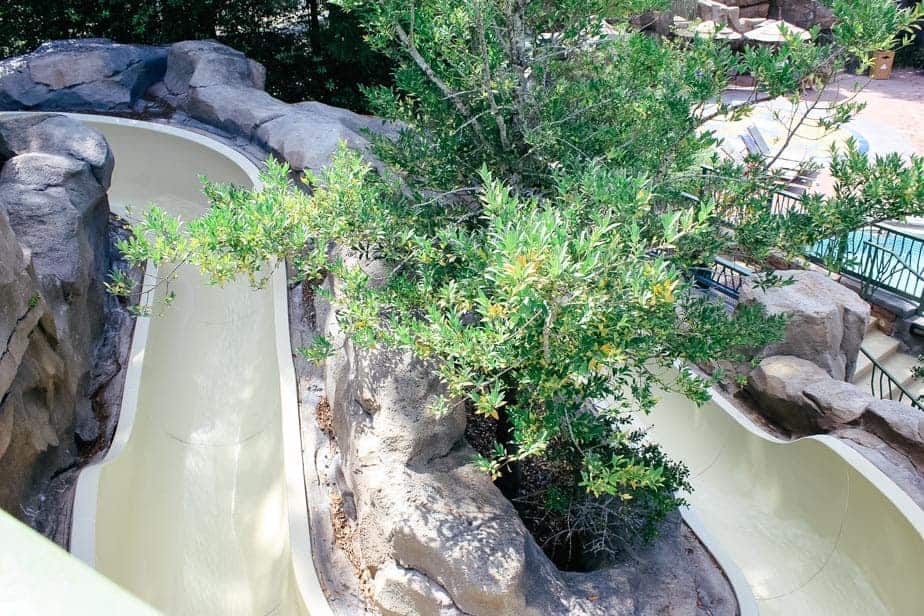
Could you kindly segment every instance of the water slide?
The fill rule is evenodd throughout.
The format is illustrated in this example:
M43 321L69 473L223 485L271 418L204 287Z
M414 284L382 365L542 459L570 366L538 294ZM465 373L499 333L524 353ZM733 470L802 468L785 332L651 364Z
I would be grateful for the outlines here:
M245 281L220 288L206 284L192 267L177 271L175 303L157 317L138 319L119 423L111 450L101 464L84 469L77 484L70 551L143 601L168 614L229 616L330 614L311 561L295 382L289 342L285 272L277 270L268 289L255 293ZM105 135L117 161L109 196L112 210L123 215L130 206L140 212L152 202L189 220L209 206L202 193L199 175L248 187L258 183L256 166L232 149L188 131L132 120L74 115Z
M924 511L879 470L857 452L832 437L818 436L787 442L770 437L715 391L711 402L698 409L680 395L665 393L651 415L641 420L650 425L650 435L672 458L683 460L691 469L690 521L725 567L732 581L743 579L753 595L742 600L742 615L881 616L911 616L924 614Z
M177 302L161 316L137 321L121 416L112 447L102 463L84 469L77 484L71 552L143 601L168 614L326 616L330 614L311 561L294 377L289 346L284 275L277 271L268 289L255 293L244 283L218 288L206 285L195 271L183 269L176 282ZM727 570L739 596L743 615L911 615L924 613L924 513L884 475L852 449L829 437L815 437L787 443L768 437L720 396L698 410L680 396L666 395L650 417L652 437L692 469L689 521ZM256 167L235 151L188 131L131 120L74 115L106 134L117 160L109 201L117 212L155 202L172 213L192 217L206 208L198 176L256 186ZM31 605L72 605L68 613L92 613L97 592L105 595L115 613L143 613L130 596L59 557L54 547L0 514L0 536L13 547L0 553L0 612L17 603L16 589L44 587L51 590L24 595ZM15 557L19 544L27 558Z

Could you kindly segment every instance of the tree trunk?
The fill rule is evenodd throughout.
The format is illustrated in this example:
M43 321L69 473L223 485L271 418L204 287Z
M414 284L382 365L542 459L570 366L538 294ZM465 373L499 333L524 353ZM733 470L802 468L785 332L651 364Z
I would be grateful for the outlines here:
M307 0L309 15L309 39L311 47L313 53L317 54L320 50L320 21L319 16L320 8L319 4L320 0Z

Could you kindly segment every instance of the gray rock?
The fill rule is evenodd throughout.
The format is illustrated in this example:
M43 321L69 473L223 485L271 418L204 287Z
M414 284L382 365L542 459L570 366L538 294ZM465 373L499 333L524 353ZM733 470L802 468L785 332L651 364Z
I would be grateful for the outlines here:
M259 127L289 113L289 106L261 90L249 87L244 88L222 85L215 85L190 89L187 111L191 117L234 134L252 138Z
M395 564L390 564L376 572L373 584L373 594L376 606L381 616L464 616L462 612L455 607L447 593L429 578L420 573L410 569L406 569Z
M161 79L166 68L166 50L155 47L117 44L105 39L74 39L43 44L32 53L0 61L0 110L30 109L59 111L130 111L135 103L150 86Z
M828 29L832 27L835 21L835 17L831 9L814 0L770 0L769 7L769 16L774 19L782 20L801 28L808 29L816 25L823 29Z
M74 466L78 457L77 432L85 443L101 433L91 400L97 350L104 330L106 297L103 282L110 262L108 230L109 209L106 194L113 165L112 156L102 135L65 116L42 115L0 119L0 136L10 156L0 170L0 342L0 494L0 506L32 523L38 515L50 523L60 518L60 511L50 512L34 505L60 507L60 496L47 497L46 488L65 469Z
M69 296L80 295L91 283L91 277L99 286L105 275L106 245L92 240L102 237L104 242L109 213L105 190L96 180L87 164L72 158L42 153L25 153L10 159L0 173L0 183L5 188L0 197L0 207L6 211L19 240L29 249L42 277L52 274L63 285L64 293Z
M763 350L760 356L790 355L813 362L824 369L836 380L851 380L870 312L870 306L855 293L818 272L801 270L776 272L781 276L794 279L794 284L763 290L747 279L741 289L740 304L745 305L757 303L762 304L770 315L785 314L788 318L784 340Z
M823 432L830 432L844 425L853 423L863 415L868 405L875 400L872 396L850 383L834 380L830 378L811 383L805 387L803 394L806 399L812 402L819 412L816 422L817 429Z
M257 141L288 162L293 169L319 172L327 166L343 141L353 148L363 150L368 146L367 140L336 119L303 112L293 112L266 123L260 127L256 134Z
M398 137L401 127L398 123L371 116L364 115L315 101L308 101L292 104L290 107L328 121L338 122L357 134L363 134L367 131L393 138Z
M105 138L98 132L81 123L62 115L54 114L31 114L16 117L4 118L0 123L0 150L4 146L9 153L5 160L18 153L39 152L67 156L88 164L99 183L105 187L109 186L114 165L114 159Z
M903 450L912 454L924 461L924 412L909 405L890 400L875 400L868 405L862 420L863 426L871 432L879 436L887 442L898 447Z
M765 359L748 375L748 389L753 396L761 414L788 431L799 434L816 433L821 412L804 393L809 386L830 380L830 375L813 363L793 356L774 356Z
M260 64L248 59L243 53L215 41L184 41L173 44L169 49L164 84L174 96L183 97L189 95L196 88L222 85L238 89L252 88L262 90L264 86L266 73L264 68Z

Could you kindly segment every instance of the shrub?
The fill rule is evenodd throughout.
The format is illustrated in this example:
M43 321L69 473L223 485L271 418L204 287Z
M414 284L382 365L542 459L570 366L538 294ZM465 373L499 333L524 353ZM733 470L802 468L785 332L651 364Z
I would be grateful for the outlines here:
M542 508L577 532L534 528L538 535L598 556L612 555L622 543L652 536L662 518L679 504L686 473L630 428L627 417L651 410L659 389L679 391L698 403L708 399L708 386L724 376L718 368L705 380L674 363L710 365L744 360L748 349L780 338L782 321L745 306L729 317L722 306L699 295L685 273L721 253L758 261L775 249L797 254L810 238L842 230L857 220L919 209L922 204L895 194L920 187L919 172L899 167L881 175L902 181L880 182L854 148L839 169L852 187L832 197L811 197L804 211L773 215L767 205L778 180L770 156L737 164L718 160L712 135L700 129L709 117L746 115L750 108L715 104L734 71L753 74L757 90L793 97L808 80L821 92L849 56L865 57L882 38L863 39L864 28L842 28L846 38L822 43L791 38L777 48L752 49L738 56L716 41L671 42L650 37L631 28L627 17L659 2L481 0L467 3L341 0L345 10L359 10L372 46L396 65L395 86L367 90L373 107L406 127L395 141L374 137L375 152L388 169L375 175L356 153L341 151L308 195L290 187L286 168L270 161L261 193L210 185L211 211L185 226L154 208L135 228L136 238L121 247L133 259L190 261L220 283L244 272L257 285L267 259L289 260L303 279L335 274L342 292L334 300L338 322L356 344L408 349L431 362L448 391L433 413L461 403L497 424L498 440L475 461L534 522L536 495L521 494L522 463L541 463L552 478L538 498ZM378 259L388 266L386 278L371 286L362 259ZM858 106L848 101L821 122L832 128L847 120ZM321 361L335 349L321 337L305 354ZM850 19L876 21L879 2L872 0Z

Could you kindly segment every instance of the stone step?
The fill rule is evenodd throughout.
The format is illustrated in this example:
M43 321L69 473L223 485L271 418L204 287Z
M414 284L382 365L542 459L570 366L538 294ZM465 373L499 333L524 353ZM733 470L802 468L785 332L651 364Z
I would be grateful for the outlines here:
M862 345L863 349L882 364L892 354L897 352L900 346L899 341L890 337L878 330L873 330L864 339ZM864 383L872 369L872 362L861 352L857 360L857 364L852 381L855 385Z
M916 398L921 397L924 393L924 379L912 379L910 383L906 387L911 394Z
M881 362L886 370L903 386L908 386L914 381L912 371L918 360L913 356L902 352L895 352L888 357L884 362Z

